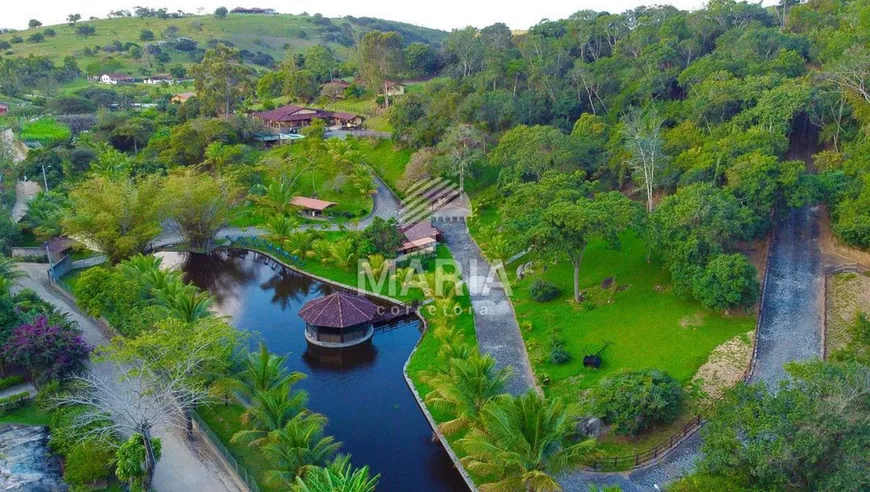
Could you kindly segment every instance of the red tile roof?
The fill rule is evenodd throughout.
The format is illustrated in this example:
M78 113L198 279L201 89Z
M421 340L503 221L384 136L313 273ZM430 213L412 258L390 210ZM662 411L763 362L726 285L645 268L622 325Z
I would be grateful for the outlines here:
M291 201L291 205L297 206L313 210L321 211L324 210L330 206L337 205L337 203L306 197L296 196Z
M297 314L309 324L318 327L345 328L372 321L378 311L377 306L364 297L343 292L339 292L310 301Z
M428 222L420 222L418 223L402 227L400 231L404 234L408 241L415 241L424 238L435 238L439 235L440 231Z
M346 120L351 120L358 116L354 114L341 112L334 112L312 108L308 108L292 105L286 105L270 111L253 113L253 116L265 121L278 122L289 122L310 120L316 118L326 119L335 118Z

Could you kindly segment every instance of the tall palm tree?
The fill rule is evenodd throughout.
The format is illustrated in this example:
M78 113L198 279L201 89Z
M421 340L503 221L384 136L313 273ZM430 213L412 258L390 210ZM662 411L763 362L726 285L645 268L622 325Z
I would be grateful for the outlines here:
M501 393L509 374L509 370L496 370L494 359L488 355L475 354L464 359L458 358L450 359L447 371L426 377L427 383L434 388L423 397L428 405L455 416L452 420L442 422L439 427L445 434L450 435L474 425L484 405Z
M561 472L577 466L595 454L595 442L593 438L577 442L571 441L576 435L576 411L558 398L547 400L531 390L527 395L516 397L502 395L487 403L481 411L479 423L467 436L459 440L459 445L468 453L461 461L471 472L487 477L494 477L496 481L480 486L481 491L509 490L542 492L563 490L554 477Z
M300 414L293 419L283 428L270 434L269 443L262 447L264 453L271 463L273 467L265 473L266 482L277 487L289 487L295 482L297 477L304 477L313 468L325 465L334 457L340 448L341 443L337 442L330 436L324 436L323 431L327 419L320 414Z
M329 466L313 468L308 472L305 478L297 477L292 489L295 492L373 492L381 475L370 476L369 466L355 469L351 466L349 455L339 455Z
M283 428L290 421L304 411L308 400L308 394L304 391L293 391L288 387L280 386L269 390L257 392L246 406L246 410L241 417L241 421L245 429L235 432L230 441L234 443L248 443L254 446L258 446L264 444L271 433Z
M375 195L377 192L378 187L376 181L369 170L365 166L359 165L353 169L352 179L354 186L362 195L368 196Z
M269 352L265 344L260 343L258 352L249 353L243 359L239 369L230 381L224 381L222 385L234 393L239 401L245 403L251 402L256 394L278 388L283 388L289 391L292 386L306 377L302 372L289 372L286 368L286 357L275 355Z

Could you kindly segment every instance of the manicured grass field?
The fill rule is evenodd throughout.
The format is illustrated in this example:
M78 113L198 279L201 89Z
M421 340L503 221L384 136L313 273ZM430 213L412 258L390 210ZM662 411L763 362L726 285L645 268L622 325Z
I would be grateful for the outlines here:
M22 128L20 139L25 142L30 141L37 141L44 145L48 146L68 140L71 135L70 129L50 118L43 118L36 121L25 123Z
M403 175L406 166L410 159L412 153L410 149L402 149L395 146L391 141L385 140L380 140L373 145L367 141L360 141L358 144L358 149L362 154L364 162L372 167L390 188L400 196L402 195L398 187L398 182Z
M602 243L591 244L584 255L580 285L596 305L590 311L585 304L576 305L572 300L573 271L569 264L550 266L541 277L557 284L562 295L546 304L530 300L529 289L534 278L528 277L513 287L513 301L537 376L550 378L551 382L546 388L547 393L577 400L580 391L619 371L655 368L666 371L683 383L687 383L716 346L737 335L751 331L755 322L755 315L735 314L728 316L707 310L695 301L680 299L670 291L668 274L659 263L647 263L645 241L632 235L624 237L622 250L607 250ZM563 339L572 359L568 364L554 365L547 360L553 329ZM583 356L598 351L607 340L613 343L602 353L603 365L597 370L583 367ZM613 288L601 289L602 280L613 277Z
M35 404L31 402L20 408L4 413L0 414L0 424L17 424L39 426L48 426L51 420L51 412L41 412Z

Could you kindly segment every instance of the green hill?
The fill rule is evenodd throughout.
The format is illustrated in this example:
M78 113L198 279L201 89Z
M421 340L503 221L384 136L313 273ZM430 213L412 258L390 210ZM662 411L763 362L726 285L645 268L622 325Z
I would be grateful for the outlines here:
M228 42L240 50L246 50L249 60L255 55L262 53L280 61L290 49L294 53L302 53L312 45L321 44L331 47L339 59L346 59L352 52L354 42L369 30L397 31L402 33L407 43L417 41L435 45L441 44L447 36L445 32L402 23L377 19L348 17L337 19L305 15L274 15L230 14L224 19L218 19L213 16L195 16L173 19L127 17L121 18L81 21L74 27L64 24L39 28L0 35L0 45L10 41L11 47L3 52L5 56L22 56L37 55L46 56L59 63L68 55L74 56L79 66L94 73L111 70L126 72L135 75L164 71L168 66L179 63L186 65L196 62L206 48L218 41ZM143 53L149 44L159 46L169 57L169 61L160 62L143 54L137 60L134 45ZM77 33L77 28L83 24L95 27L95 33L86 37ZM184 47L187 51L176 49L177 41L188 38L196 42L195 48L189 43ZM140 40L140 33L144 30L152 31L155 39L147 41ZM44 35L43 42L34 42L29 39L38 32ZM48 29L55 31L55 36L45 35ZM21 38L22 42L12 43L15 37ZM112 47L124 47L119 51Z

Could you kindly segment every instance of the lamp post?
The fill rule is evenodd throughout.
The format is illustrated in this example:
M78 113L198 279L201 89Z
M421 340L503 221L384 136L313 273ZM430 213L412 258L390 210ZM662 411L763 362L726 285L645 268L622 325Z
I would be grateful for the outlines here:
M44 181L45 189L46 192L50 191L49 188L47 181L45 165L43 163L41 166ZM50 164L48 168L51 168Z

